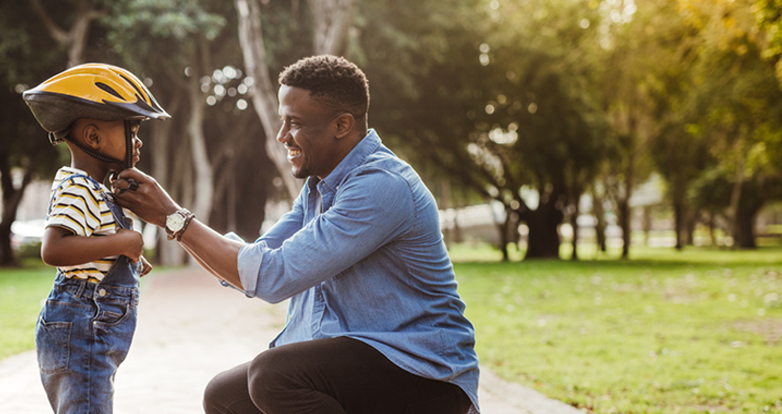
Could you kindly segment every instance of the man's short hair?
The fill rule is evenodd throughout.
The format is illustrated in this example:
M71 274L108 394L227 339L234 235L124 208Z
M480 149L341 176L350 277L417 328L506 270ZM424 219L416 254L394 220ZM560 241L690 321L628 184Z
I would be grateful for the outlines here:
M346 111L352 114L356 120L365 120L368 111L370 98L368 81L363 71L354 64L343 58L329 55L321 55L301 59L295 63L287 67L280 73L278 81L282 85L304 89L310 92L310 96L319 103L329 108Z

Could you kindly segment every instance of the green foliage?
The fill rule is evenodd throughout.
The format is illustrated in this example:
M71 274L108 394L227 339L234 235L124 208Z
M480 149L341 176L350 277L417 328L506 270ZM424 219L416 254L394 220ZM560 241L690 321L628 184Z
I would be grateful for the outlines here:
M482 363L509 380L521 382L549 396L594 413L726 413L761 412L767 405L774 413L782 409L782 392L777 385L780 379L775 361L782 357L779 320L782 315L782 253L778 247L745 253L705 250L683 254L667 249L633 250L633 261L563 262L537 261L503 264L459 263L455 265L460 293L467 304L467 314L476 327L477 350Z
M780 83L782 83L782 1L778 0L757 0L752 7L758 26L768 35L768 40L765 47L762 52L762 57L774 63L776 76Z
M537 1L520 4L501 2L418 2L383 4L382 14L369 7L363 10L371 29L362 34L362 44L367 56L367 74L373 80L373 104L372 123L384 136L401 144L394 148L425 172L434 166L460 188L504 203L509 213L509 228L516 228L510 221L519 219L530 224L530 243L544 255L556 255L555 228L561 221L567 197L577 198L596 173L599 160L605 155L607 126L602 110L591 94L587 76L589 65L579 59L594 32L580 27L578 17L593 16L595 12L580 2ZM528 206L519 192L525 185L540 193L541 204ZM543 234L547 242L541 244L539 234Z
M182 70L190 63L197 47L205 41L214 41L226 25L226 18L208 11L204 2L185 0L152 1L144 0L127 0L114 3L110 13L103 17L100 22L106 29L106 38L113 51L129 64L130 68L138 73L163 73L167 70L179 72L178 67ZM152 67L152 62L166 62L165 67L158 68Z
M161 1L140 0L127 2L123 7L117 7L112 15L104 18L104 23L122 33L132 30L146 31L154 37L173 38L180 41L187 37L197 33L209 40L214 40L225 25L226 19L222 16L207 13L197 2L186 0L173 0Z

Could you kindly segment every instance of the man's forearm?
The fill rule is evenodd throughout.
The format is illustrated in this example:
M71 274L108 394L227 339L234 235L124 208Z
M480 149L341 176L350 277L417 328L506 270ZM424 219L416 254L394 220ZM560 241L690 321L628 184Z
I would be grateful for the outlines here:
M236 287L243 290L238 270L237 256L244 243L228 239L197 220L193 219L181 237L181 244L202 267L216 277L227 282Z
M184 245L182 245L186 252L204 269L218 279L222 281L227 281L220 273L216 271L212 268L205 262L193 251L189 249ZM241 286L236 286L237 288L241 288Z

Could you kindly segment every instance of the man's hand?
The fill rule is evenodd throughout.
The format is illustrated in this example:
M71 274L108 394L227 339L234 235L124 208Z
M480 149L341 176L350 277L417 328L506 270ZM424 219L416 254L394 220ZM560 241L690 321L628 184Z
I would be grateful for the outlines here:
M167 216L174 213L180 209L178 205L158 183L154 178L134 168L122 171L112 182L113 191L116 199L121 206L130 209L144 221L164 228Z

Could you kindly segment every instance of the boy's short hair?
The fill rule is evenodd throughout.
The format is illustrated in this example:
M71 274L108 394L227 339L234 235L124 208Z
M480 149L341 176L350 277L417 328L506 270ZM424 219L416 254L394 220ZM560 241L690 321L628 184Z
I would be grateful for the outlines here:
M278 80L281 85L300 88L309 91L312 98L326 107L349 112L358 120L365 119L368 111L370 98L368 81L363 71L354 64L343 58L329 55L321 55L304 58L285 68L280 74Z

